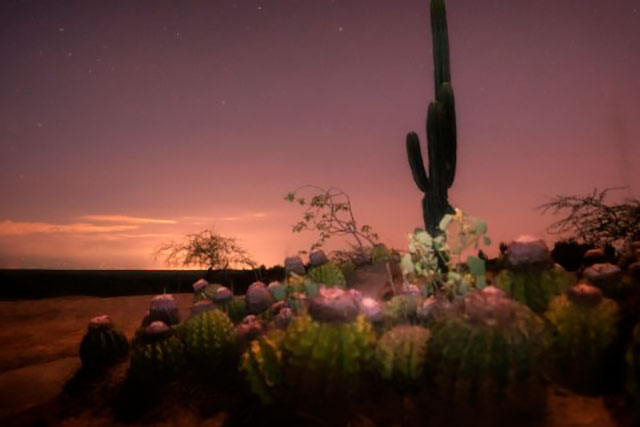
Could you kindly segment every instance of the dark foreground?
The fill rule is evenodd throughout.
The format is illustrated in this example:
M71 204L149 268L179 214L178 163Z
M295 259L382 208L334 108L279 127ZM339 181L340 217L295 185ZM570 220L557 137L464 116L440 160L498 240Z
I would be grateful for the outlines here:
M554 387L548 388L547 407L537 418L525 417L509 419L499 419L484 423L473 410L447 407L438 397L424 393L403 398L387 390L367 390L367 399L360 398L323 408L327 418L296 413L291 407L265 411L247 393L233 376L224 375L197 381L185 381L167 386L158 392L147 390L143 392L125 383L127 364L123 363L102 376L89 376L80 371L77 349L89 319L97 313L108 313L116 324L129 336L133 335L147 309L150 296L102 298L76 296L28 301L0 301L0 345L3 350L0 354L0 425L182 425L269 425L276 421L281 425L327 425L335 412L346 407L350 413L346 418L351 426L398 425L541 425L562 427L577 426L631 426L629 410L622 396L582 396ZM175 295L185 317L192 302L192 294ZM317 402L321 408L326 402Z

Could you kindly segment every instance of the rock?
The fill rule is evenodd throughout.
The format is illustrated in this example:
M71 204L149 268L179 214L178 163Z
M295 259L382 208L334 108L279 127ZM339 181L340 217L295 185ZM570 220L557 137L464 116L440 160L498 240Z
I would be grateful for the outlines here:
M537 266L544 267L548 265L552 262L549 250L544 240L529 236L521 236L509 244L507 251L507 261L512 268L526 268L532 266Z
M583 257L583 263L587 268L595 264L605 263L606 257L604 250L599 248L593 248L595 249L590 249L586 251Z
M258 314L267 310L275 301L272 295L266 287L264 283L260 282L255 282L250 285L246 293L246 303L248 312L254 314Z
M311 266L315 267L319 266L328 262L328 259L323 250L317 250L312 252L311 252L309 256L309 262Z
M203 290L211 284L204 279L199 279L199 280L195 282L192 286L194 293L199 293L203 291L205 291Z
M305 269L304 264L300 256L291 256L285 258L284 264L285 268L285 277L288 277L290 273L294 273L298 275L305 275Z
M172 294L162 294L152 298L150 305L148 319L148 323L158 320L170 325L179 323L179 312L177 303Z
M191 316L195 316L201 313L211 310L215 309L215 305L211 301L207 300L203 300L197 302L192 305L191 310Z
M606 296L615 296L619 290L622 278L622 271L618 266L608 263L598 263L584 270L584 277L594 286L600 288Z
M587 307L594 307L598 305L601 301L603 297L602 292L599 288L586 284L582 283L572 287L567 292L567 296L571 302Z
M88 330L97 332L102 331L107 331L113 329L113 324L109 316L105 314L100 316L93 317L90 321L88 326Z
M213 302L217 304L222 304L226 303L232 299L233 298L233 294L231 290L226 287L222 286L215 291L215 292L212 298Z
M364 296L373 298L377 300L382 300L389 295L394 294L393 288L401 288L403 281L402 272L398 264L390 262L388 265L391 272L393 283L390 282L389 275L386 262L380 262L369 265L364 265L357 268L345 276L347 283L347 288L356 289L360 291Z
M320 288L318 295L311 299L309 307L309 312L314 319L323 322L349 322L355 320L359 312L359 308L354 296L350 293L339 288Z

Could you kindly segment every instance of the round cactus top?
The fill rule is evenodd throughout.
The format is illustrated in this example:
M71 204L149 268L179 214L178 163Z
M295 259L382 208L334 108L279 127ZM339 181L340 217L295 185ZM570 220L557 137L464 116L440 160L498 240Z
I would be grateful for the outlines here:
M262 288L266 289L266 286L263 282L259 281L255 281L257 282L253 282L249 287L248 286L247 293L252 290L254 290L258 288Z
M210 285L209 282L204 279L199 279L199 280L195 282L192 286L194 293L197 293L202 291L207 287Z
M285 271L288 273L292 272L298 274L305 274L305 269L304 264L300 256L289 256L291 257L286 257L284 263Z
M601 302L603 298L602 291L596 287L584 283L571 287L567 292L567 296L572 303L578 304L583 306L592 307L597 306Z
M463 316L472 322L489 326L501 326L510 327L515 324L520 312L528 310L526 307L511 299L507 296L505 292L493 286L488 286L480 290L473 292L462 300L462 306Z
M105 315L96 316L91 319L88 326L88 330L96 332L100 331L104 331L113 329L113 324L109 316L105 314Z
M315 320L327 322L349 322L355 320L359 312L357 301L352 293L339 288L321 288L316 296L310 300L309 312Z
M383 320L384 314L383 304L373 298L369 297L364 297L359 300L358 306L360 311L369 321L373 322L377 322Z
M551 262L551 258L549 250L544 240L535 238L531 236L521 236L509 244L507 252L507 260L512 267L521 267L539 264L546 264Z
M200 300L202 301L198 301L192 305L191 310L191 315L194 316L203 312L211 310L215 308L214 304L209 300Z
M173 295L169 294L161 294L163 295L158 295L152 298L150 305L151 309L154 309L177 308L177 303Z
M143 334L146 339L156 340L157 339L163 339L172 335L172 329L165 323L161 321L154 321L144 328Z
M212 298L214 302L219 303L223 303L228 301L233 298L233 294L230 289L226 288L228 287L220 286L215 292Z

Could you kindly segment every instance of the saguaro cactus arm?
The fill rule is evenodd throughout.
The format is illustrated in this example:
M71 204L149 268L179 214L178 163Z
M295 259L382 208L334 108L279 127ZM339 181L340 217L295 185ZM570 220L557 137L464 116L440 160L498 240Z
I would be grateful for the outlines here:
M428 180L421 153L420 141L418 136L415 132L411 132L407 135L406 142L406 146L409 162L415 183L421 191L426 192L428 187Z

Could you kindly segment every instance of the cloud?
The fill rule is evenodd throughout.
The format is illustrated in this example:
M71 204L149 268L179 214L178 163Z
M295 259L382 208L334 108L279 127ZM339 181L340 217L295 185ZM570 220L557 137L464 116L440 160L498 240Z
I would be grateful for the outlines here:
M0 235L5 236L15 236L33 234L74 234L99 233L122 232L137 229L138 225L124 225L104 226L86 223L59 224L55 224L39 222L16 222L9 220L0 221Z
M115 222L129 224L174 224L178 222L170 219L142 218L143 217L135 217L124 215L87 215L80 218L88 221L109 222Z
M225 221L229 222L245 220L249 220L259 218L263 218L267 217L267 213L263 212L257 212L253 213L249 213L240 215L231 216L213 217L200 217L188 216L182 217L182 219L194 221L193 224L200 225L206 223L210 223L218 221Z

